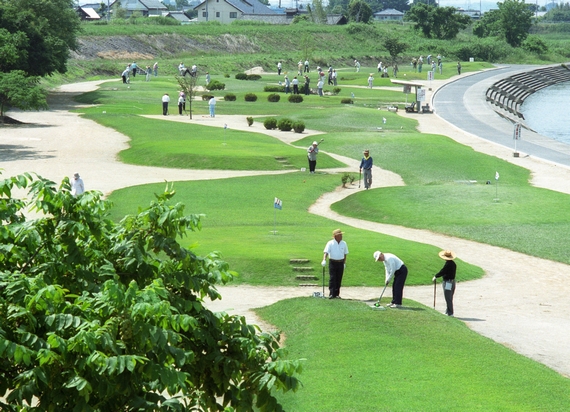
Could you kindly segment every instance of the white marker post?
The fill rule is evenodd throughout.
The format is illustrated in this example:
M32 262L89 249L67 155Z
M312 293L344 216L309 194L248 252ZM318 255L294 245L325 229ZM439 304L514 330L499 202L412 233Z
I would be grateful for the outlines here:
M515 123L514 126L513 138L514 140L514 157L519 157L519 153L517 151L517 140L521 140L521 136L522 126L520 123Z

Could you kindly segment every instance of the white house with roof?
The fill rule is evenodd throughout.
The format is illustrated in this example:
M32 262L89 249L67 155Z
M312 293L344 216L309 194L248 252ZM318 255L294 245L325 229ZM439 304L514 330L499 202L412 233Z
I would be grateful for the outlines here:
M193 9L197 12L198 22L215 21L225 24L230 23L241 18L245 15L257 15L268 16L280 14L256 0L205 0Z
M111 10L115 4L120 3L121 8L125 9L127 17L131 15L134 12L140 12L144 16L161 16L165 12L169 10L163 3L158 0L116 0L110 5Z
M386 9L379 12L374 13L373 16L375 20L380 21L402 21L403 19L404 13L400 11L393 9Z

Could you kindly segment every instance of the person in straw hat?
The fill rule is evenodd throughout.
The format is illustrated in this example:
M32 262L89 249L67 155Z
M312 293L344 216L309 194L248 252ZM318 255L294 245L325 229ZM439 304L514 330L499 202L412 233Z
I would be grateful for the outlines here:
M322 263L323 269L323 275L326 264L326 259L329 258L329 299L340 298L340 291L344 270L346 263L346 258L348 253L348 247L346 243L342 238L343 232L339 229L335 229L332 233L333 238L326 245L323 252L324 252Z
M454 316L453 303L453 298L456 286L455 276L456 278L456 264L454 260L457 256L450 250L443 250L439 252L439 257L446 261L442 269L433 277L432 281L435 282L437 278L442 277L443 281L442 285L447 306L446 315L453 317Z

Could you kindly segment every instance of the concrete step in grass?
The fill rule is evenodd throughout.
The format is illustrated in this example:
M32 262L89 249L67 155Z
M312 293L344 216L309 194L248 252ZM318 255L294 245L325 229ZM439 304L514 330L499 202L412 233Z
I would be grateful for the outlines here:
M293 267L293 270L295 271L306 272L315 270L312 268L314 267L308 267L302 266L304 267Z
M294 278L297 280L318 280L318 278L317 276L307 275L298 275Z
M308 259L290 259L289 262L292 263L308 263L311 261Z

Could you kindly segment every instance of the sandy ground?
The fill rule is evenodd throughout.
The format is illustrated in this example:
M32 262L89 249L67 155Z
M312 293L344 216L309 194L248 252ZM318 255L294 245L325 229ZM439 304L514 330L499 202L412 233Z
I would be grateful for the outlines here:
M338 221L340 227L349 226L378 232L454 250L462 260L482 267L487 274L482 280L459 283L455 296L456 316L475 331L546 365L570 378L570 308L570 266L532 257L500 248L425 231L375 223L339 216L330 210L330 204L360 190L354 185L325 195L310 208L310 212ZM243 171L184 170L126 165L117 161L117 153L128 147L128 137L67 111L78 106L71 102L71 96L97 88L98 82L64 85L50 97L50 110L43 112L10 112L11 116L28 124L24 126L0 126L0 159L4 177L30 171L35 172L58 183L65 177L77 172L81 174L88 190L94 189L106 193L124 187L153 182L213 179L275 172ZM570 194L570 169L532 157L513 158L511 150L464 132L434 115L400 114L415 117L419 122L421 131L443 134L477 150L531 169L534 185ZM295 296L307 296L322 288L303 288L236 286L219 287L224 299L209 304L212 309L245 315L249 321L265 327L250 309ZM207 125L267 133L289 144L300 137L294 133L265 130L259 122L248 128L245 116L227 116L219 114L214 118L198 116L192 122ZM433 307L433 286L405 287L405 298L416 300L428 306ZM380 288L345 287L341 290L343 298L366 300L377 298ZM402 179L397 175L377 168L373 172L375 187L402 185ZM338 155L333 155L350 166L345 170L358 171L358 162ZM151 116L167 121L189 122L186 116ZM436 310L444 313L445 307L439 284ZM431 86L435 91L444 82L434 82ZM345 274L350 277L350 260ZM307 129L306 134L319 134Z

